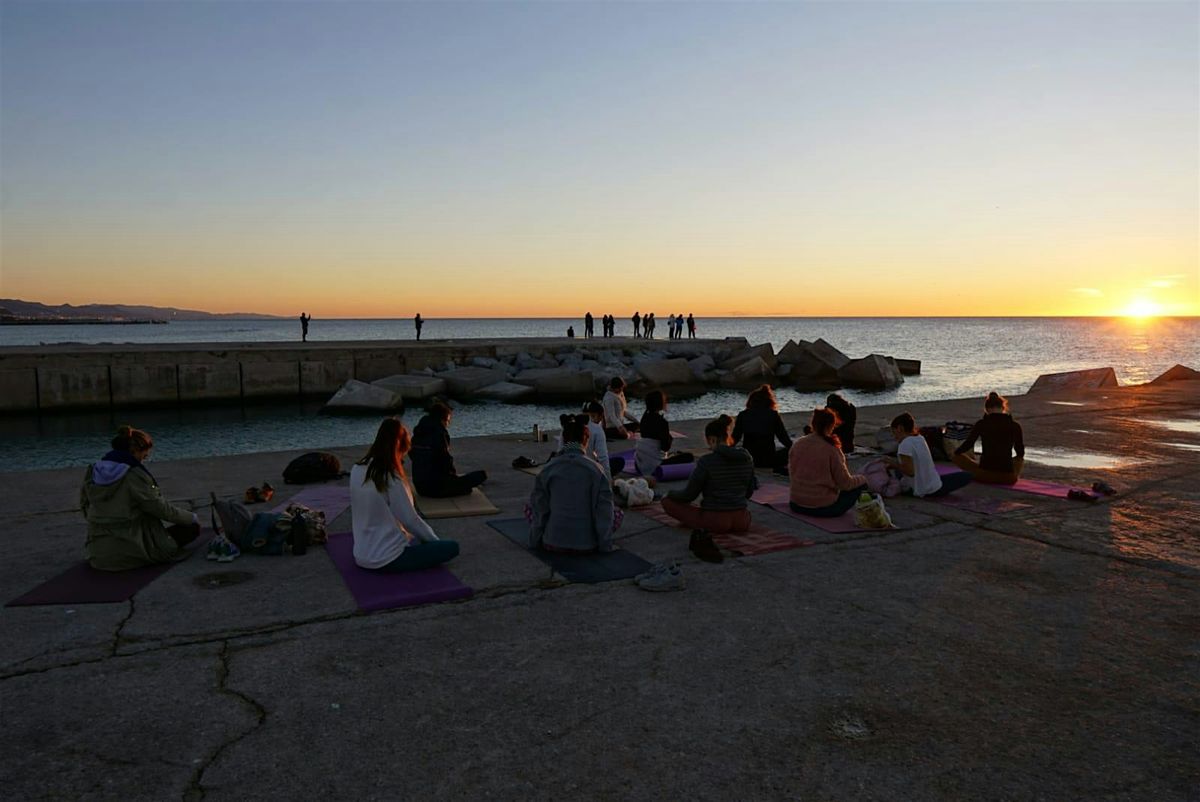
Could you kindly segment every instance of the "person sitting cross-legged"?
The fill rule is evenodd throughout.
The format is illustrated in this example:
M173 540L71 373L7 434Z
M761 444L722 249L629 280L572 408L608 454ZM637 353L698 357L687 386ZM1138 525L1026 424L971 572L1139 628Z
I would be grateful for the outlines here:
M885 458L884 461L901 473L900 485L903 493L919 497L936 497L946 495L970 483L972 478L969 472L961 471L942 476L938 472L927 442L919 432L912 415L906 412L892 419L891 432L898 444L897 459Z
M837 517L843 515L853 507L861 492L867 488L866 476L849 472L841 441L834 432L839 420L835 412L827 407L814 410L811 420L811 432L795 442L789 452L790 508L795 512L816 517Z
M530 524L531 546L549 551L580 553L614 551L613 535L623 519L623 511L614 506L613 493L609 478L601 465L586 453L589 435L585 416L563 416L562 421L562 446L560 451L548 461L536 478L533 492L526 512Z

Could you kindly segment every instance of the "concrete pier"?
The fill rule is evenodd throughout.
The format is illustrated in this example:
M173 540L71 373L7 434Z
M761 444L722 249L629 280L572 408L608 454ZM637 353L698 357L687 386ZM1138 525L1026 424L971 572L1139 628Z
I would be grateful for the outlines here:
M696 356L711 353L726 340L650 340L620 337L584 340L580 338L457 339L422 341L349 341L345 342L75 345L0 348L0 413L9 413L231 402L333 395L349 378L369 382L384 377L438 366L448 361L465 362L474 357L498 358L524 352L537 356L578 349L664 348Z
M1028 477L1086 485L1103 478L1120 494L1094 505L985 487L966 487L972 496L1021 501L1025 507L991 515L908 497L887 501L899 531L833 535L773 510L751 505L755 522L813 541L808 547L707 565L688 554L688 535L630 510L618 535L620 546L649 560L682 560L687 588L653 595L628 582L570 585L476 517L433 521L435 531L463 546L449 568L476 592L472 600L362 615L320 546L301 557L243 557L227 566L192 556L124 603L0 609L0 785L7 799L219 800L326 799L1053 800L1196 800L1200 787L1200 566L1197 414L1200 380L1149 386L1043 393L1011 399L1029 446L1080 465L1027 462ZM0 592L8 600L67 568L80 557L85 527L77 508L82 467L2 475L0 501L7 513ZM282 500L299 489L277 483L280 469L309 443L292 452L153 463L167 496L207 517L208 491L230 496L270 478ZM490 471L485 491L505 517L519 517L535 480L508 467L516 454L544 458L546 445L507 435L454 441L459 467ZM976 418L980 399L859 408L861 440L906 408L922 423ZM703 421L672 421L700 449ZM360 457L364 446L350 443L336 450L345 461ZM1116 462L1113 470L1088 468L1087 455ZM349 529L349 511L333 527ZM245 582L219 581L233 571Z

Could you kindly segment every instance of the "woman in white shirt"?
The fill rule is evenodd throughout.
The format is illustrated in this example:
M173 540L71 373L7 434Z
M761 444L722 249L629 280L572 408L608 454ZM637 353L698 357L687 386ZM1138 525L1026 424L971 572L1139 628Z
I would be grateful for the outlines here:
M350 478L354 561L362 568L384 572L401 572L434 567L459 555L459 544L451 540L441 540L417 513L404 473L403 460L411 446L411 434L398 418L388 418L381 423L374 442L365 456L352 467Z
M964 471L941 476L938 472L925 438L919 433L912 414L903 413L891 421L892 435L899 444L897 450L898 460L887 459L888 464L900 470L902 492L919 497L934 497L946 495L970 483L971 475Z

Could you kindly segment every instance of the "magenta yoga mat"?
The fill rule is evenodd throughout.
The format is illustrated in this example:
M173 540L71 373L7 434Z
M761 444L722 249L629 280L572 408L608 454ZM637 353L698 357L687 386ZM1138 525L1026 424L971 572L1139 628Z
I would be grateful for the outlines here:
M384 573L360 568L354 560L352 532L330 534L325 549L354 597L360 611L367 612L467 598L473 595L473 589L462 584L449 570L442 566L416 571L396 573Z
M1033 479L1020 479L1013 485L997 484L986 484L986 486L1044 496L1065 499L1071 490L1078 490L1086 494L1093 499L1097 500L1102 497L1086 488ZM939 474L944 475L961 472L957 466L940 464L936 466Z

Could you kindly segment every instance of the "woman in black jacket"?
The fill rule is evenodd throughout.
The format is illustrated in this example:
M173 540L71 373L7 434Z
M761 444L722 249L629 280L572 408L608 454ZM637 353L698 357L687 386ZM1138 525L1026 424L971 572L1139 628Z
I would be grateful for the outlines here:
M474 471L461 476L457 474L453 458L450 453L448 427L452 414L451 408L443 403L435 401L414 429L410 454L413 486L419 494L430 498L468 495L473 488L485 482L488 476L484 470Z
M756 468L784 469L787 465L788 454L792 441L777 409L777 401L770 385L763 384L748 395L745 409L738 414L732 433L732 439L734 446L744 441L744 448L753 456ZM775 447L776 439L783 446L779 449Z

